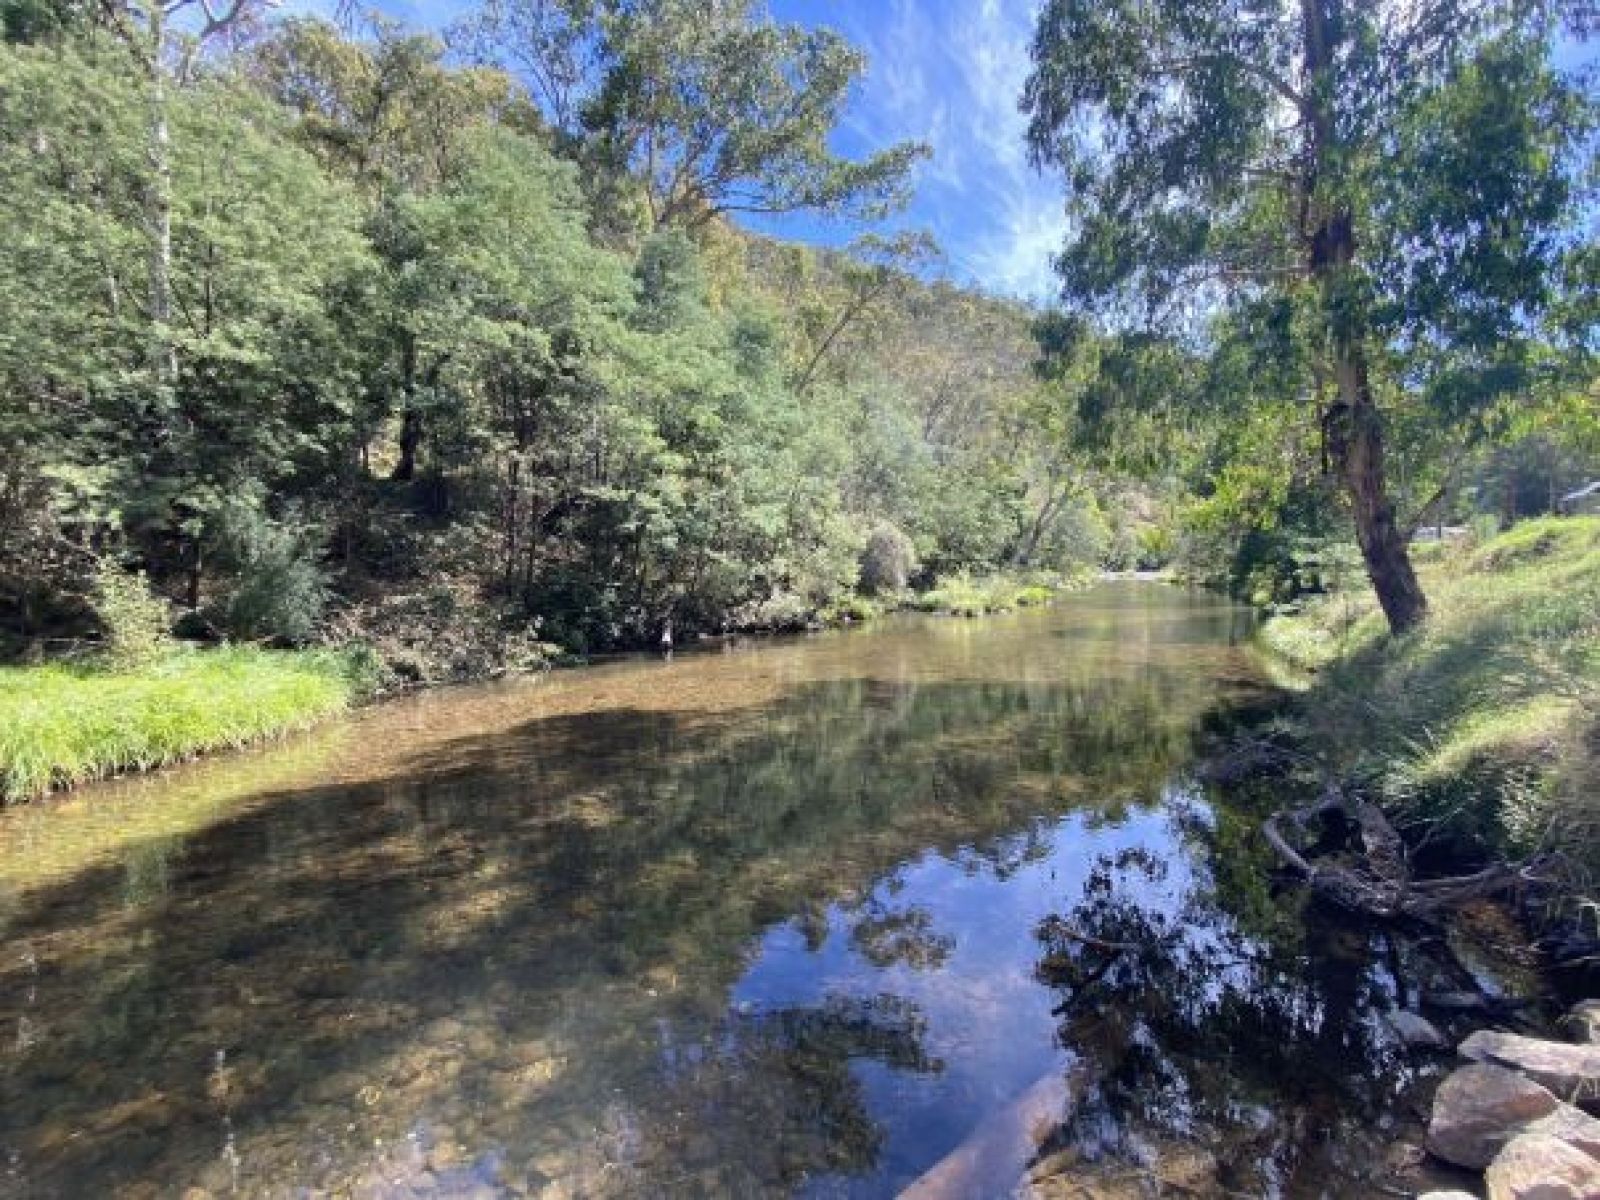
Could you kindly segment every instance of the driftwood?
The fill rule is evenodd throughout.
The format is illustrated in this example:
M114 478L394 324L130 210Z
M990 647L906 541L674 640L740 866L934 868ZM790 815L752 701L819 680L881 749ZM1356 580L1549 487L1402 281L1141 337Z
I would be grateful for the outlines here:
M1412 879L1403 841L1377 804L1349 797L1331 784L1316 804L1275 814L1263 824L1263 835L1286 866L1304 878L1317 895L1345 909L1376 918L1428 920L1453 907L1537 880L1541 859L1518 864L1498 863L1472 874L1426 880ZM1338 814L1357 827L1363 852L1356 864L1331 860L1311 860L1294 845L1289 831L1303 835L1312 821Z
M1074 1068L1049 1072L979 1124L959 1146L898 1194L897 1200L979 1200L1012 1194L1048 1136L1070 1115L1070 1111L1092 1085L1097 1073L1082 1059Z

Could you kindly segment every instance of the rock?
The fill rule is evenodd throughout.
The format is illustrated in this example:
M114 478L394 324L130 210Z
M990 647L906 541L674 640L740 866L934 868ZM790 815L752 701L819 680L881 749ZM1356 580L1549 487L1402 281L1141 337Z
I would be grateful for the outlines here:
M1600 1120L1570 1105L1562 1104L1554 1113L1534 1123L1529 1131L1555 1137L1600 1160Z
M1590 1045L1600 1045L1600 1000L1591 999L1574 1004L1562 1021L1572 1042Z
M1478 1200L1471 1193L1456 1190L1448 1191L1433 1191L1420 1195L1416 1200Z
M1417 1013L1405 1010L1397 1010L1387 1014L1387 1021L1394 1033L1405 1046L1412 1049L1444 1049L1448 1044L1446 1038L1433 1023Z
M1539 1133L1522 1134L1509 1142L1487 1169L1485 1179L1489 1200L1593 1200L1600 1195L1600 1162L1560 1139Z
M1510 1070L1490 1064L1477 1064L1455 1070L1437 1090L1426 1146L1434 1155L1456 1165L1477 1169L1484 1168L1509 1141L1523 1134L1533 1133L1560 1141L1600 1160L1600 1121L1575 1107L1561 1102L1547 1089Z
M1575 1045L1483 1029L1469 1037L1457 1048L1462 1056L1475 1062L1490 1063L1518 1071L1567 1100L1582 1103L1600 1099L1600 1045Z
M1487 1166L1512 1138L1534 1122L1555 1112L1561 1104L1548 1090L1508 1069L1488 1064L1476 1064L1455 1070L1441 1085L1436 1094L1427 1137L1427 1147L1434 1155L1457 1165L1479 1170Z

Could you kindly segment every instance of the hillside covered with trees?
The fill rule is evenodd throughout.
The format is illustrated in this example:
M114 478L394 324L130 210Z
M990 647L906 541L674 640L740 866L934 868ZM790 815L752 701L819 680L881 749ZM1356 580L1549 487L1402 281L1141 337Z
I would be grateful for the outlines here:
M903 199L924 147L902 144L861 162L835 157L827 142L864 59L838 36L767 23L743 4L492 4L441 38L382 19L272 19L247 0L222 11L196 1L99 6L8 2L0 61L0 223L0 429L10 452L0 464L0 627L15 654L89 638L112 617L106 577L138 572L189 637L291 644L362 641L414 678L477 674L539 660L548 645L579 653L735 628L795 628L873 595L968 572L1072 568L1136 554L1132 522L1098 504L1099 487L1035 370L1029 309L936 280L936 250L925 236L873 231ZM860 234L847 250L827 251L760 239L737 226L741 214L811 211Z

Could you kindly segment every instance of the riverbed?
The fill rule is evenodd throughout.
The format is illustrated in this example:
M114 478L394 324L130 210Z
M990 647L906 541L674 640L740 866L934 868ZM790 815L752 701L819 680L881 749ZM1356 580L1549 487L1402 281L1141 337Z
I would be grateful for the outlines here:
M1109 1198L1187 1162L1233 1195L1366 1195L1371 1122L1412 1078L1382 1016L1394 989L1366 935L1304 925L1270 895L1252 814L1209 792L1194 772L1197 739L1269 695L1244 611L1216 597L1143 581L1105 581L1050 608L969 621L907 615L857 629L642 659L409 697L279 745L0 814L0 1196L892 1197L974 1148L1022 1096L1050 1097L1023 1157L1002 1147L963 1176L969 1194L1008 1195L1028 1168Z

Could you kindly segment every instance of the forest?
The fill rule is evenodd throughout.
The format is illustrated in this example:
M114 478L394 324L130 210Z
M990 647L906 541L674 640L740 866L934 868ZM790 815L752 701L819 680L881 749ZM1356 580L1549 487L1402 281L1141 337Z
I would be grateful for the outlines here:
M1216 43L1188 67L1115 56L1130 30L1055 4L1042 17L1025 107L1033 156L1071 179L1075 237L1060 256L1064 304L1046 310L943 282L933 239L883 222L905 203L928 148L910 141L854 161L828 147L865 57L835 32L772 22L742 3L498 0L437 34L375 14L280 18L253 2L79 5L64 0L6 0L2 120L6 205L1 283L0 630L13 657L91 642L149 593L182 635L211 641L370 644L406 678L476 675L545 658L742 628L791 628L871 609L870 599L968 576L1168 566L1257 600L1287 601L1360 562L1397 630L1425 609L1404 545L1417 528L1536 515L1595 472L1595 245L1586 235L1594 130L1585 82L1548 61L1564 12L1516 5L1401 33L1409 62L1349 72L1348 94L1321 98L1287 86L1269 30L1185 29L1182 16L1150 16L1149 38ZM775 241L743 230L741 216L802 211L856 236L837 251ZM1087 110L1116 132L1114 156L1094 151L1073 129Z
M120 597L148 589L188 637L284 645L369 643L405 678L465 677L580 653L742 628L797 628L937 579L1135 561L1150 512L1112 505L1035 370L1028 308L937 280L930 238L874 229L902 200L924 148L907 143L863 162L835 158L825 143L863 59L836 36L758 23L741 5L492 6L441 38L380 18L267 20L246 1L223 14L180 3L157 12L10 5L3 62L5 215L0 356L4 433L0 624L16 654L94 638ZM835 217L860 235L839 251L780 243L741 231L737 214L802 211Z

